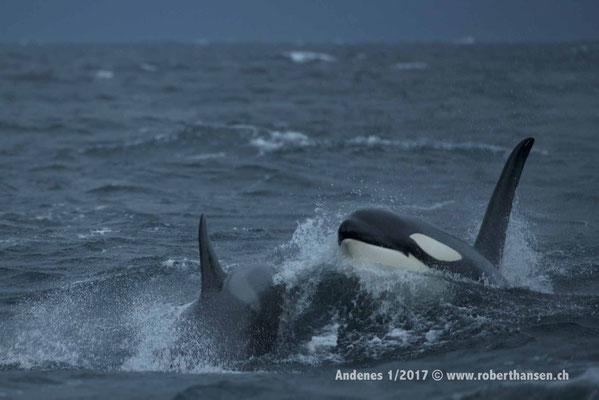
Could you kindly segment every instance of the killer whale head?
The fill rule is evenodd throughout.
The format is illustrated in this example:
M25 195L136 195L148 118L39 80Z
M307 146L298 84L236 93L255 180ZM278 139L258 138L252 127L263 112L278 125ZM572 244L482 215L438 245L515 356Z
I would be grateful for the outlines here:
M410 270L423 272L429 270L431 265L461 261L465 257L463 246L458 240L425 223L381 209L362 209L355 212L340 225L338 231L338 242L345 253L355 258Z
M499 284L506 284L499 271L514 195L525 163L534 143L534 138L528 138L521 141L514 149L506 162L489 203L475 245L471 246L459 239L422 221L380 209L364 209L356 211L340 224L338 231L338 242L344 253L353 258L410 270L423 272L433 269L445 270L463 275L477 280L486 279Z
M435 227L417 219L400 215L384 209L360 209L351 214L338 228L338 242L343 254L362 262L379 264L419 273L428 273L434 270L446 271L464 276L477 281L483 279L488 280L495 284L504 284L505 281L497 269L473 248L461 240Z

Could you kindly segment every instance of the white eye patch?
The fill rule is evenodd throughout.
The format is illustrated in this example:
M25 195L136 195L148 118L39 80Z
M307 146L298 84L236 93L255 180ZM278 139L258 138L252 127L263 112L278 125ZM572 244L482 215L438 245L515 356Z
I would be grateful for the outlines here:
M418 233L415 233L409 236L419 247L429 255L434 258L440 261L449 261L447 262L458 261L462 259L462 255L450 247L426 235Z

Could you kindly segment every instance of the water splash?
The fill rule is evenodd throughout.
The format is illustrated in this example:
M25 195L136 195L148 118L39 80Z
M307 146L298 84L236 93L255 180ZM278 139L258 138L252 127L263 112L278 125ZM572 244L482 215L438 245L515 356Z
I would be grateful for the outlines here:
M543 258L542 254L536 251L536 240L529 222L521 216L514 206L515 209L512 213L506 239L501 268L501 272L511 285L530 289L536 291L546 293L552 293L552 288L550 280L543 270Z
M489 321L484 318L471 318L473 312L471 306L454 307L453 302L457 290L456 285L441 274L424 275L382 266L348 260L339 251L336 238L336 228L342 218L339 214L318 209L317 216L308 219L299 224L291 240L279 249L284 253L277 280L287 286L287 295L280 332L281 347L288 351L283 359L313 365L329 362L335 363L356 362L421 352L444 344L450 335L467 335Z
M142 296L137 301L127 318L132 323L134 334L132 342L133 354L123 362L121 369L125 371L171 371L191 373L222 372L228 371L217 360L221 357L216 351L217 347L210 340L210 336L194 335L194 340L182 341L185 326L180 325L180 315L190 305L178 306L154 300L147 296Z
M111 307L104 307L110 303L109 296L92 283L88 285L78 285L46 295L40 299L26 301L19 306L14 317L3 333L2 341L4 350L0 356L0 364L10 364L27 369L57 366L72 368L110 368L114 364L127 333L126 325L119 318L123 310L123 302L111 303Z
M543 255L537 251L536 239L531 224L519 211L517 200L515 200L511 215L505 243L502 262L500 268L502 274L511 286L522 288L544 293L552 293L552 286L548 276L543 269ZM473 244L480 228L480 221L482 221L482 215L477 215L468 229L466 241Z
M409 358L481 336L512 322L513 314L497 308L495 299L504 295L499 290L436 272L425 275L347 259L340 253L337 243L336 230L343 217L342 212L318 208L314 216L299 223L291 239L275 250L268 258L278 268L274 281L286 286L284 310L279 329L279 338L275 351L264 358L261 367L271 368L286 363L309 365L371 362L377 360ZM178 318L185 308L166 295L176 283L168 276L188 274L191 262L183 257L168 257L154 270L158 275L140 274L138 282L129 274L72 285L35 301L23 302L9 328L0 331L3 347L0 364L28 368L44 368L57 365L72 368L94 368L133 371L224 372L250 368L256 360L234 364L211 337L210 324L194 325L192 335ZM548 292L545 277L539 273L541 258L534 250L534 237L525 219L515 212L509 231L504 262L504 274L513 285ZM506 304L511 311L517 304ZM150 280L152 284L139 284Z

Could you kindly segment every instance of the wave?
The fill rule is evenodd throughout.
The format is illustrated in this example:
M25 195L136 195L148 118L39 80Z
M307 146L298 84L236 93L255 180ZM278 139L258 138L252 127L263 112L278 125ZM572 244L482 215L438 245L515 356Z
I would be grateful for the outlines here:
M118 141L90 144L78 150L79 152L84 154L103 155L109 152L118 152L135 148L154 147L162 147L166 145L189 141L201 140L203 137L216 132L225 134L219 136L225 143L230 135L248 135L255 137L263 130L255 126L247 124L235 124L213 123L201 121L197 121L193 123L187 123L177 120L169 121L161 121L168 125L180 125L180 127L172 131L149 134L150 129L143 127L138 130L142 135L122 141ZM193 161L200 161L209 159L226 157L227 153L220 151L194 155L190 155L188 160Z
M321 149L332 149L348 147L369 148L375 149L389 147L408 151L419 150L466 151L481 151L499 154L509 153L512 148L483 142L471 141L446 141L430 138L408 139L390 139L374 135L357 136L352 138L336 140L314 138L306 133L294 130L272 130L249 124L239 124L213 123L198 121L192 124L186 124L177 130L142 136L124 141L91 144L78 150L82 153L101 156L109 152L119 152L136 148L151 147L178 146L184 143L186 150L192 142L207 151L201 154L181 155L189 162L196 162L229 157L232 148L243 149L239 144L239 139L247 138L246 144L258 150L259 156L277 152L294 150L316 146ZM537 154L548 155L548 151L536 147L531 150Z
M317 61L324 62L332 62L336 60L334 56L324 53L315 52L307 51L289 51L281 54L289 59L295 63L303 64L305 63Z
M101 229L96 229L92 230L88 233L82 234L77 234L78 238L83 239L85 239L98 236L103 236L108 233L112 233L112 229L108 228L99 228Z
M481 151L499 154L509 153L512 149L508 147L481 142L469 141L460 142L446 141L425 138L413 140L405 139L386 139L375 135L359 136L339 142L331 141L327 139L313 139L304 133L295 131L272 131L262 135L255 133L250 141L250 145L257 148L261 155L283 150L289 150L313 146L321 148L333 148L338 146L345 147L377 148L392 147L408 151L417 150L465 151ZM544 155L548 155L547 150L535 148L531 151Z
M395 147L407 150L432 149L435 150L454 151L458 150L465 151L470 151L474 150L485 151L495 153L502 153L511 152L511 148L481 142L467 141L462 142L440 141L426 138L414 140L396 140L381 138L375 135L368 136L360 136L350 139L347 143L351 146L382 147ZM537 152L544 155L548 154L547 150L533 148L532 152Z
M300 132L294 131L271 131L267 137L257 137L250 140L250 144L255 147L258 148L261 153L271 152L285 148L294 148L311 146L315 144L308 136Z

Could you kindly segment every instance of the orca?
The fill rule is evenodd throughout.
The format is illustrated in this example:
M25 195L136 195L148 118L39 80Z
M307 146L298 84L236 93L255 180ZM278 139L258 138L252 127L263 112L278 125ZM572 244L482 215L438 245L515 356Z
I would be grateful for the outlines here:
M356 211L341 223L338 230L338 243L344 254L354 259L381 264L417 272L426 272L432 269L446 271L464 276L477 281L483 280L496 285L503 285L507 283L499 270L515 192L525 163L534 143L534 138L528 138L523 140L514 148L505 165L491 197L477 238L473 246L435 227L417 219L381 209L361 209Z
M284 287L273 283L274 268L267 265L255 265L239 269L228 275L224 272L217 258L208 234L206 218L203 213L200 218L198 236L201 276L201 290L199 299L192 303L182 314L182 318L187 328L200 329L203 334L212 335L215 343L220 347L220 353L227 355L234 359L246 358L252 356L260 356L270 352L276 340L280 316L282 309ZM195 323L203 324L200 328Z

